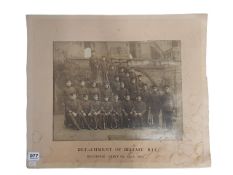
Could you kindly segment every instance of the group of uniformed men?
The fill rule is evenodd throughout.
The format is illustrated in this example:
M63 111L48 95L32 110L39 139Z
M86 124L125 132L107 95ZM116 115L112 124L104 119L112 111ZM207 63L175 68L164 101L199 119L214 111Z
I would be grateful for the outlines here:
M159 127L159 114L162 113L162 119L163 127L170 129L172 128L175 108L173 97L170 91L170 87L167 85L163 87L158 87L154 84L150 89L147 84L142 81L142 75L137 75L132 68L117 66L106 61L105 57L98 59L95 56L90 58L91 79L88 81L81 80L78 87L73 87L71 80L67 81L64 91L65 115L65 120L64 122L65 126L74 128L78 130L81 129L94 129L119 128L125 128L146 127L150 126ZM101 83L98 82L98 71L101 71Z

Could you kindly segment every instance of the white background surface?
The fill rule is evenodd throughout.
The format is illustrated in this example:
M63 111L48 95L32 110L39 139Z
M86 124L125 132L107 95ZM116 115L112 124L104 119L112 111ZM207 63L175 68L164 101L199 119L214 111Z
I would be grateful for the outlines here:
M0 3L0 87L0 154L0 174L22 174L26 175L30 174L34 175L41 174L45 175L50 174L67 174L71 175L76 174L90 174L95 175L102 174L131 174L135 175L139 174L180 175L188 174L191 175L198 174L202 175L223 174L232 174L233 140L233 82L233 5L231 0L148 0L118 0L114 1L106 0L84 0L80 2L77 0L7 0L1 0ZM210 133L212 164L212 168L188 169L40 169L34 170L26 168L26 51L27 47L25 14L175 14L177 13L208 13L207 70L209 89Z

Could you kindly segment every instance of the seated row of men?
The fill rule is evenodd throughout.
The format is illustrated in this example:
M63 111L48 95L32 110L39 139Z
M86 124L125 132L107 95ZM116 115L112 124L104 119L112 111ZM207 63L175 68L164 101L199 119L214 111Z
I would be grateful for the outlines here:
M109 101L109 97L105 96L104 101L100 101L98 95L94 95L94 100L90 102L88 95L84 95L82 101L78 100L76 94L72 94L66 104L65 108L65 126L72 127L76 129L97 129L116 128L133 127L133 128L138 126L143 127L143 120L145 116L146 111L147 111L145 102L142 101L140 94L137 98L137 101L134 102L130 100L130 96L127 94L126 99L123 103L119 100L118 95L115 95L113 101Z
M114 90L114 88L110 88L107 83L101 92L95 87L90 88L88 92L84 85L82 89L82 81L81 84L81 88L75 89L70 81L68 81L67 86L65 90L65 125L69 127L73 127L77 129L81 129L85 128L90 129L121 128L128 127L138 127L147 126L151 124L158 127L159 120L159 116L160 110L162 113L163 121L168 129L172 127L172 121L174 106L173 98L169 91L169 87L167 85L163 94L159 93L157 86L153 86L152 93L144 87L143 92L136 91L132 93L125 88L123 82L121 82L121 87L119 91ZM92 86L97 86L94 82ZM113 89L113 92L110 91Z

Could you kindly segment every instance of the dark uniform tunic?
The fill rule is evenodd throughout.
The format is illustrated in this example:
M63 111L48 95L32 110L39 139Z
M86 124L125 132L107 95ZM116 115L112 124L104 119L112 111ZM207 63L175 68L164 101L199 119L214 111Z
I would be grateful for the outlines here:
M125 75L126 76L123 76L121 81L124 82L125 86L125 88L129 89L130 85L130 79L131 81L130 77Z
M159 115L161 108L161 96L157 93L159 92L155 92L153 91L150 96L149 103L150 101L151 115L152 113L153 122L152 122L155 127L156 125L156 128L159 124Z
M80 109L80 105L78 101L79 100L73 99L75 100L70 99L66 101L65 117L65 121L64 122L65 126L70 127L75 127L77 129L81 129L80 124L79 122L78 124L78 116Z
M114 94L119 94L120 89L121 87L120 86L120 82L115 80L115 82L114 80L111 84L112 90Z
M130 83L129 88L130 95L132 100L135 100L138 93L138 88L136 83Z
M128 90L125 88L120 88L119 94L118 94L120 98L121 101L123 101L125 97L128 93Z
M95 94L96 95L97 94L99 98L100 96L100 92L99 88L95 87L91 87L90 89L89 87L89 97L93 98Z
M132 126L132 114L130 114L132 111L134 107L133 102L130 100L126 100L124 101L122 107L123 105L123 116L124 124L127 128L128 127Z
M146 110L146 106L145 102L141 101L135 101L134 104L134 109L133 107L134 113L133 122L132 120L133 127L140 126L142 127L143 123L143 122L145 115L147 108Z
M95 100L93 101L92 101L91 105L92 111L92 115L90 117L90 121L92 128L97 129L100 118L101 106L101 102L99 100Z
M64 89L64 96L63 100L64 98L64 103L66 103L66 102L69 98L69 96L76 93L76 89L75 88L71 86L72 87L67 87L67 85Z
M122 72L120 71L118 75L120 80L120 81L124 81L125 75L126 77L125 72Z
M81 86L79 87L78 88L78 96L80 100L82 100L84 95L88 95L88 90L85 86Z
M80 104L81 106L81 113L83 113L87 115L88 115L88 113L92 112L92 108L91 104L89 100L83 100L83 102L82 100Z
M137 81L137 85L138 89L142 89L145 83L141 80L138 79Z
M104 101L103 103L102 101L102 108L105 113L109 113L112 112L113 109L112 102L108 101Z
M108 76L108 63L105 59L105 61L103 60L101 60L100 64L100 68L102 75L102 80L103 82L108 81L109 81Z
M162 109L163 119L163 123L165 123L166 127L166 128L171 129L173 125L173 121L172 120L173 116L174 104L174 100L172 94L168 93L165 93L162 97Z
M114 101L112 102L113 108L113 112L117 113L117 114L121 115L122 111L122 105L121 101Z
M101 97L102 95L102 99L106 98L104 97L109 97L110 100L112 96L112 90L109 88L103 88L102 91L101 95L102 93Z
M94 102L93 100L91 104L92 106L92 113L96 112L100 112L101 110L101 102L98 100L94 100Z
M113 110L111 120L111 125L112 129L114 126L115 128L119 127L123 127L123 122L122 109L122 105L121 101L114 101L112 102L113 108Z
M104 101L103 103L102 101L102 112L103 116L102 120L103 118L103 124L104 124L103 126L105 130L105 127L110 127L110 116L113 109L112 102L108 101Z
M115 81L114 78L115 80L116 71L115 67L111 68L111 65L108 72L108 76L109 80L111 83Z
M143 101L145 102L147 106L149 106L151 93L150 92L149 90L141 89L139 95L140 93L140 97L141 96Z
M145 89L143 87L140 91L140 94L142 98L142 102L143 100L146 104L147 111L146 111L144 119L144 123L147 124L152 125L152 118L153 118L151 114L151 109L150 105L151 93L149 89Z
M65 116L69 114L67 112L66 114L67 109L66 111L68 100L69 102L70 98L71 95L76 93L76 89L75 88L71 86L71 87L66 86L64 89L63 94L63 99L62 97L63 101L64 105L65 105Z
M141 101L135 101L134 104L134 108L133 108L136 113L140 113L144 114L146 111L146 106L145 102Z
M90 102L88 101L82 101L80 102L79 115L79 123L81 127L82 128L86 128L90 129L90 127L88 123L88 114L91 110L90 106Z
M91 78L94 80L98 79L97 78L97 73L99 65L98 60L98 58L97 57L93 57L93 56L89 58L89 64L91 71Z

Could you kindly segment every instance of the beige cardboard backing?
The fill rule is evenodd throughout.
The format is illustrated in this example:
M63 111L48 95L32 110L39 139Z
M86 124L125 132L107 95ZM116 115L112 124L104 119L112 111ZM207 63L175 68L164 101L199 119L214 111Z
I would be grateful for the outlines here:
M192 15L160 15L156 16L152 15L146 16L37 16L31 15L27 16L28 46L27 78L28 82L27 87L27 152L40 152L40 160L36 161L27 161L27 167L199 167L210 166L209 136L208 131L208 98L205 62L206 44L207 14L194 14ZM134 41L155 40L181 40L182 60L182 90L183 112L183 129L184 133L182 141L53 141L53 41ZM77 148L112 148L112 151L87 152L81 151L77 151ZM136 148L140 147L144 151L116 151L115 148ZM104 155L106 158L87 158L87 155ZM148 148L156 148L156 151L148 151ZM119 157L112 158L108 155L118 155Z

